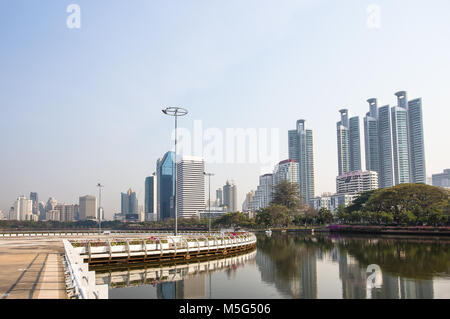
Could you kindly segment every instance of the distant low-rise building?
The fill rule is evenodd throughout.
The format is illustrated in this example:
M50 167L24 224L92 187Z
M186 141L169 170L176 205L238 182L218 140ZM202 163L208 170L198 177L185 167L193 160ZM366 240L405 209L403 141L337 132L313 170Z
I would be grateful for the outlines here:
M327 209L335 213L340 206L345 207L349 206L359 195L357 194L335 194L333 195L329 195L317 197L312 199L311 203L316 210L319 210L323 208Z
M54 209L56 210L51 210L46 212L46 221L60 221L60 217L61 213L60 210Z
M55 210L57 210L60 212L59 217L59 221L62 222L73 222L75 219L75 205L72 205L60 204L56 206Z
M218 218L227 213L227 208L222 206L223 207L211 206L210 210L210 212L208 207L207 210L203 211L200 211L198 217L201 219L205 219L212 218L210 219Z
M341 175L336 178L336 190L337 194L357 194L369 191L378 189L378 174L373 171L354 171Z
M433 174L432 177L432 185L438 187L443 187L450 188L450 169L446 169L442 172L444 173L437 174Z

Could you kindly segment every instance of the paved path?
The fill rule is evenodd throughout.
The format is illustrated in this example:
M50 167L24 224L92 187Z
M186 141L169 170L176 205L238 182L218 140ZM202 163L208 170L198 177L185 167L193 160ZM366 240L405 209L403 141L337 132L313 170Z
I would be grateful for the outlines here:
M60 240L22 240L0 240L0 299L37 299L41 298L50 299L56 299L67 298L64 279L63 256L63 247Z
M62 237L35 237L13 238L0 238L0 299L56 299L67 298L64 275L63 260L64 248L62 242L62 238L75 239L100 239L129 237L134 238L148 237L148 234L116 235L102 236L94 235L84 236Z

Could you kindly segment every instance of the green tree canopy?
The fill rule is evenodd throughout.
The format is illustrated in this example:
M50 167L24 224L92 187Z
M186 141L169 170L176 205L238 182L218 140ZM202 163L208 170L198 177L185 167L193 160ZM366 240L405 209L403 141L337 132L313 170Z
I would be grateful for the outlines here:
M291 183L287 181L282 181L274 187L273 199L272 203L277 205L281 205L286 207L290 210L294 212L298 211L301 206L301 198L299 190L299 187L297 183Z

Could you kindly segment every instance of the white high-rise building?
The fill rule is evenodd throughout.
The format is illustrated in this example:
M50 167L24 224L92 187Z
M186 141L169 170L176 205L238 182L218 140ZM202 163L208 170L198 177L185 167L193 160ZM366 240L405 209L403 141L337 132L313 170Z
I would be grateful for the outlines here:
M263 208L268 207L270 203L273 199L273 174L266 174L259 177L259 184L256 191L254 196L250 202L247 210L253 211L257 211Z
M14 214L15 220L22 221L29 220L33 220L32 216L30 219L30 215L32 215L32 212L33 204L32 200L28 200L25 196L19 196L15 202L14 203Z
M378 174L373 171L356 171L341 175L336 178L336 190L337 194L356 194L378 189Z
M337 134L338 156L338 171L340 175L353 171L361 170L361 161L360 136L359 117L353 117L349 119L349 114L347 109L343 109L339 111L341 115L341 120L337 124Z
M392 124L392 136L393 152L394 174L394 179L395 185L402 184L410 182L410 161L409 146L408 142L409 138L408 133L408 112L406 106L406 92L397 92L396 94L398 98L398 106L391 108Z
M378 108L376 98L369 99L370 111L364 119L365 131L366 165L366 170L376 171L379 176L379 184L380 188L385 188L404 183L426 183L426 166L424 146L424 137L422 113L422 99L420 98L408 101L407 92L401 91L395 94L397 98L397 106L391 107L388 105ZM376 142L378 138L378 146Z
M200 157L188 156L183 156L177 164L177 176L176 183L177 191L176 195L177 207L177 216L180 218L188 218L199 217L201 212L205 211L205 179L204 175L205 167L204 159Z
M302 119L297 121L295 130L288 130L288 140L289 158L295 160L299 165L299 177L300 193L305 204L309 204L310 200L314 197L315 190L314 177L314 166L313 143L313 131L305 128L305 120Z
M83 221L84 220L97 220L97 199L95 196L87 195L86 196L80 197L79 200L79 219Z
M299 172L299 163L292 159L288 159L288 160L281 161L277 166L276 164L273 174L273 185L277 185L283 181L287 181L299 185L299 178L298 180ZM300 193L300 188L299 191Z

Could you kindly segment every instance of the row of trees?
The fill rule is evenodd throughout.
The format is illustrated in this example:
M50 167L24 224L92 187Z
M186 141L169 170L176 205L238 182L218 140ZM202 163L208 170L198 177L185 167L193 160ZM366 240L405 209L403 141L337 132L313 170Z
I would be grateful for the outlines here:
M360 196L351 205L346 208L339 208L337 215L337 219L344 223L351 224L371 224L375 225L382 224L407 225L428 225L432 226L447 225L450 223L450 192L446 189L423 184L402 184L389 188L381 189L365 193Z

